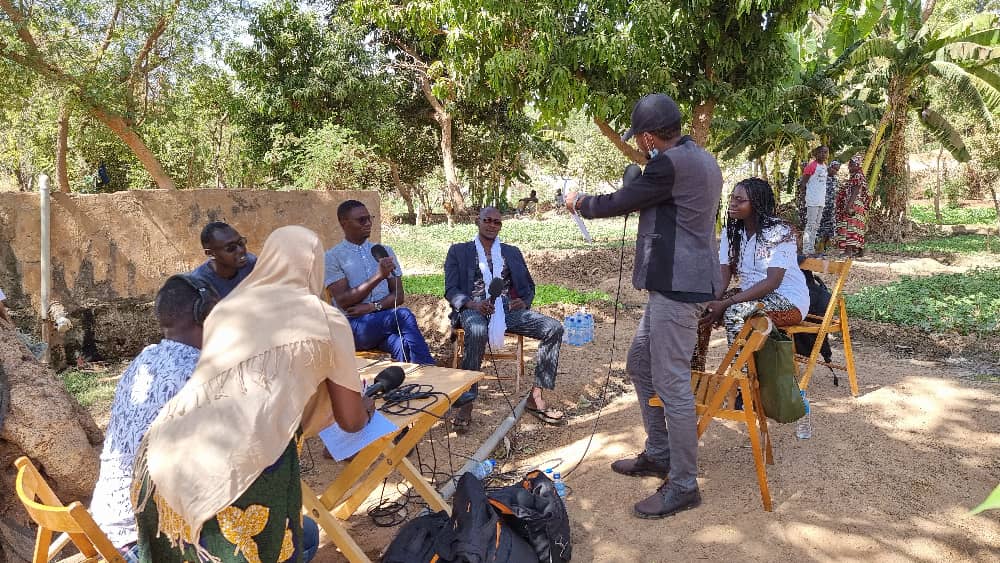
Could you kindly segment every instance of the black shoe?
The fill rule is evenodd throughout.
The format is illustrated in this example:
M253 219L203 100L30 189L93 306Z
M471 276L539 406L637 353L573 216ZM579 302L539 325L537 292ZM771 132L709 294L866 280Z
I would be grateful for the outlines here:
M616 461L611 464L612 469L617 473L630 476L647 476L658 477L664 479L668 477L670 467L669 462L665 463L659 463L652 460L643 452L636 457L631 459L625 459Z
M696 488L691 491L681 491L667 483L663 483L655 493L634 506L634 512L637 517L647 519L658 519L670 516L682 511L694 508L701 504L700 490Z

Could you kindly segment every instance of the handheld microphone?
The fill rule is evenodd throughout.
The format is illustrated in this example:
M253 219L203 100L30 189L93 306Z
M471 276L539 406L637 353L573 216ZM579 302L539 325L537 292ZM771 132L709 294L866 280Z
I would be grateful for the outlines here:
M389 253L383 245L379 244L374 244L371 248L371 255L377 260L389 257Z
M502 292L505 287L505 282L502 278L498 277L492 280L489 286L488 291L489 299L491 302L501 295Z
M375 378L373 385L367 388L364 393L364 397L373 397L378 395L382 395L399 387L403 382L405 378L404 370L398 366L389 366L378 373Z

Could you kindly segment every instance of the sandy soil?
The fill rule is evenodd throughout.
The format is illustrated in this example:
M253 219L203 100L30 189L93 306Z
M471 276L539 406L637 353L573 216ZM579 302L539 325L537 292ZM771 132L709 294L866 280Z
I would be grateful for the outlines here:
M609 463L642 450L644 435L631 385L624 377L624 354L641 314L641 294L626 290L618 320L610 380L608 363L613 331L610 306L597 312L596 342L582 348L564 346L553 401L570 414L570 424L560 428L546 427L526 415L512 435L511 451L497 453L505 470L519 475L534 467L559 467L565 475L582 457L592 432L594 440L580 466L566 477L574 544L574 560L609 562L717 560L788 561L1000 561L1000 520L996 514L966 515L1000 480L1000 381L994 364L928 353L919 346L896 345L892 332L860 331L855 344L861 393L852 399L844 378L837 388L828 372L818 372L809 388L813 411L814 437L807 441L795 439L793 425L770 425L776 463L767 469L775 512L762 510L746 433L735 424L712 422L699 447L699 479L704 506L658 522L633 518L631 506L652 492L659 483L653 478L629 478L611 472ZM457 469L510 410L493 381L480 399L474 430L465 436L447 435L443 423L433 431L434 443L420 446L420 458L426 464L437 453L437 471L449 472L448 450ZM536 273L537 280L614 290L617 283L617 252L596 251L585 260L549 253L528 260L546 265ZM904 274L924 274L969 266L877 256L858 263L851 287L890 281ZM362 508L346 524L369 556L376 560L399 528L377 528ZM313 453L314 469L305 476L312 485L321 486L334 478L340 466ZM327 544L316 558L319 563L344 561L333 546ZM712 352L716 362L723 352L724 338L716 332ZM513 364L500 362L495 369L506 375L513 374ZM580 273L577 264L611 264ZM390 482L384 497L397 497L396 487ZM435 305L416 302L415 309L433 310ZM438 358L450 359L450 349L440 348ZM610 383L606 401L600 400L606 379ZM553 308L544 312L560 317L567 311ZM626 263L626 287L631 264ZM421 507L410 504L411 515ZM598 421L598 407L606 403Z

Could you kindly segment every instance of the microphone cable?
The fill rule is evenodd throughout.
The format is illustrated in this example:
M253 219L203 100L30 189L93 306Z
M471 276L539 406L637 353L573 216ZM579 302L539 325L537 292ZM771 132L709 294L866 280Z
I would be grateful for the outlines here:
M625 214L623 224L623 229L620 250L618 280L613 315L612 334L607 372L604 384L602 388L597 415L594 420L591 432L584 450L579 459L569 470L561 474L561 478L565 480L570 475L581 465L589 452L604 408L607 404L607 395L613 370L618 318L621 295L624 266L624 258L625 240L627 233L628 218L630 214Z

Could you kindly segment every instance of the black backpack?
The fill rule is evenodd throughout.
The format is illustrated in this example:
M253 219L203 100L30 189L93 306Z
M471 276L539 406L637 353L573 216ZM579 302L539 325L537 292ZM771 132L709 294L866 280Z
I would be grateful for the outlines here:
M482 482L471 473L461 475L453 501L453 513L450 519L444 511L419 517L403 527L388 548L382 559L383 563L522 563L536 561L535 550L498 513L488 500Z
M541 471L535 470L528 473L522 481L513 485L489 491L490 503L501 513L508 524L530 543L540 563L564 563L570 561L572 553L569 519L565 505L555 490L554 483Z
M811 271L802 269L810 297L809 314L821 317L825 315L833 295L824 282ZM815 334L800 333L795 335L795 348L798 353L804 355L809 355L813 348L816 338ZM820 352L824 361L828 363L832 362L832 351L828 336L824 336ZM834 385L838 384L837 378L835 374Z

